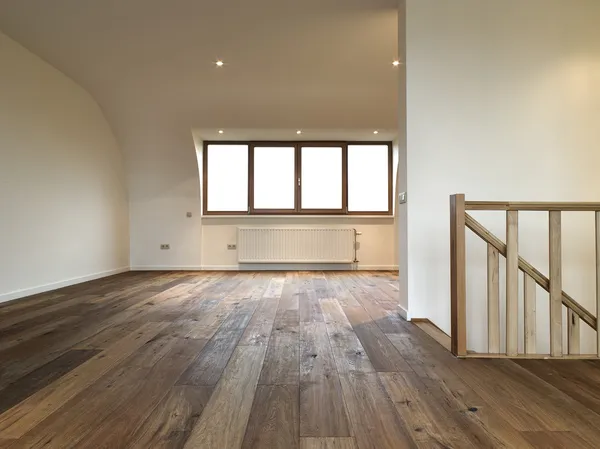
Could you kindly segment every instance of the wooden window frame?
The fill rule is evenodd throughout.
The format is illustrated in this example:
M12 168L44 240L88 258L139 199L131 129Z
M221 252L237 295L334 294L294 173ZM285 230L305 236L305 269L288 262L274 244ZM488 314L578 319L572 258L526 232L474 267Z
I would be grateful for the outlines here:
M233 216L264 215L289 215L302 216L310 215L339 216L362 216L366 215L381 216L393 216L393 154L392 143L388 141L204 141L203 146L202 165L203 177L202 186L203 216L210 216L229 215ZM388 149L388 211L348 211L348 149L349 145L386 145ZM208 149L209 145L247 145L248 149L248 211L208 211L208 194L207 190L209 173L208 164ZM342 147L342 209L301 209L301 185L296 181L301 178L301 147ZM254 209L254 147L295 147L295 209Z
M202 207L203 211L203 215L237 215L239 216L248 215L248 210L244 211L208 211L208 193L207 189L208 181L208 147L211 145L247 145L249 150L249 142L241 141L206 141L203 145L203 153L202 160L203 170L202 195L203 203ZM248 160L248 166L251 164Z
M297 215L345 215L347 212L347 142L336 142L328 141L324 142L313 141L309 142L300 142L297 149L297 179L300 180L297 184ZM312 147L322 147L341 148L342 156L342 162L341 166L342 174L342 200L340 209L314 209L302 208L302 148L309 148Z
M299 206L298 199L298 190L296 181L298 173L298 145L294 142L282 142L269 141L265 142L249 142L249 156L248 160L249 168L249 182L248 191L249 197L248 199L249 209L248 215L296 215ZM294 194L294 209L256 209L254 206L254 149L257 147L261 148L270 147L277 147L294 148Z

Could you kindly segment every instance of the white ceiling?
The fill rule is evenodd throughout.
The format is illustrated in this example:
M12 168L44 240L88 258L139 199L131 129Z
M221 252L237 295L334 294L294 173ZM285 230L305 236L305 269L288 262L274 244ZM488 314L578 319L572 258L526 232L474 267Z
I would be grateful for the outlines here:
M397 55L397 0L24 0L0 0L0 30L72 78L90 92L99 103L122 141L133 140L149 126L204 129L207 134L212 129L312 129L316 135L321 130L395 130L397 123L398 70L390 64ZM220 57L227 63L220 69L213 64Z

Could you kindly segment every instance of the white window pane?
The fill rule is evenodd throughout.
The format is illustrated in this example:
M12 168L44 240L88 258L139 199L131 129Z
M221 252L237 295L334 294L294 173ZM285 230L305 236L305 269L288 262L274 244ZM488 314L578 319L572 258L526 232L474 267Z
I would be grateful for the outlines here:
M356 212L383 212L388 211L389 204L388 175L388 165L389 151L387 145L348 145L348 210Z
M342 209L342 147L302 147L301 150L301 209Z
M254 147L254 209L295 209L295 147Z
M248 205L248 145L208 145L207 162L207 210L212 212L223 211L247 211Z

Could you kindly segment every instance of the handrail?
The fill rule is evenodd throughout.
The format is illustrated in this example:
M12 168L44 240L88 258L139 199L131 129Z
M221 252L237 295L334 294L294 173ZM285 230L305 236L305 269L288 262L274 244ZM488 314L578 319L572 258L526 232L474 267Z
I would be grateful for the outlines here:
M600 203L590 202L524 202L480 201L465 201L465 210L485 210L508 211L600 211Z
M500 254L506 257L507 249L505 244L470 215L465 213L465 225L477 235L489 244L496 248ZM572 310L587 324L593 329L597 331L597 319L587 310L566 293L562 290L562 303L568 308ZM533 279L539 285L548 292L550 291L550 280L528 262L519 256L518 262L519 268ZM525 203L528 204L542 204L540 203ZM470 204L465 201L465 205ZM556 205L561 203L552 203ZM597 204L600 208L600 203Z

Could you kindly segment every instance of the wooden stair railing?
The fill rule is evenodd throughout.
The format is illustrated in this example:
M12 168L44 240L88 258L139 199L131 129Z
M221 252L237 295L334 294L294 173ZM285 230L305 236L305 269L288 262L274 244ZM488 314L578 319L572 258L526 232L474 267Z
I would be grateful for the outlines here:
M562 305L567 307L567 353L569 357L594 358L600 357L600 332L597 332L597 354L580 356L580 319L596 332L598 328L597 316L600 309L600 203L484 202L465 201L464 193L450 196L451 227L451 349L453 354L459 357L538 357L542 356L563 357L563 324ZM561 231L561 216L563 211L595 211L596 289L596 317L562 290ZM466 293L466 227L487 243L488 351L486 355L467 352ZM518 211L549 211L549 251L550 273L549 279L518 254ZM550 300L550 354L539 355L536 351L536 283L548 292ZM467 213L466 210L506 210L507 244L503 242ZM506 354L500 354L500 309L499 286L499 255L506 257ZM518 285L519 270L524 273L524 354L519 354L518 349L519 322Z

